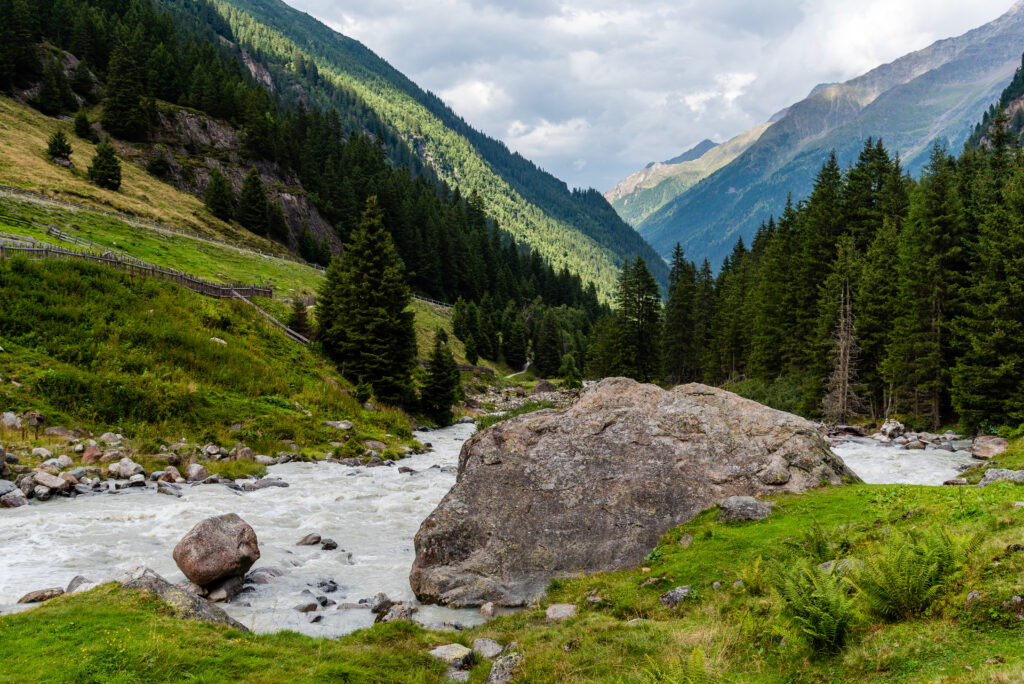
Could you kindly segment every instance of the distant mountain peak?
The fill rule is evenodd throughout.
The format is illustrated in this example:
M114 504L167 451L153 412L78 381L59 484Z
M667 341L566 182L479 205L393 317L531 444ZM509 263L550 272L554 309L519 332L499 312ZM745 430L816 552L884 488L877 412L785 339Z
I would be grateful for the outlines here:
M706 153L721 144L708 139L705 139L690 149L678 156L666 161L662 162L663 164L670 165L691 161L701 158Z

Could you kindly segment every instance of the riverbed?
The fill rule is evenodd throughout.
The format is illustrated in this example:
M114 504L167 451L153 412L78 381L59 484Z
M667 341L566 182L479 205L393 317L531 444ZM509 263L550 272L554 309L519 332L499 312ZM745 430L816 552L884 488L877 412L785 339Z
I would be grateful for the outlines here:
M185 580L170 555L176 543L196 522L211 516L235 512L255 528L262 556L255 566L283 567L287 573L223 606L231 616L258 633L289 629L315 636L338 636L372 624L374 616L367 610L326 608L314 614L322 616L321 622L310 622L311 616L293 609L310 599L307 590L338 603L355 603L382 590L393 599L416 603L407 578L414 558L413 538L421 523L455 483L454 469L462 445L476 428L465 424L415 435L421 442L432 444L432 451L399 462L415 470L414 474L399 473L397 467L353 468L331 463L292 463L269 467L270 474L289 483L289 488L271 488L243 494L219 485L187 486L181 499L147 490L127 489L117 493L55 500L3 511L0 517L0 613L16 609L12 604L26 592L45 587L65 586L76 574L99 581L119 568L145 564L172 582ZM456 622L466 625L482 621L477 611L421 606L415 618L426 624ZM340 549L326 552L319 546L295 546L309 532L337 541ZM328 593L316 586L331 580L339 587Z
M289 488L271 488L243 494L219 485L186 486L182 499L138 489L38 503L0 512L0 613L23 608L13 603L28 591L65 585L78 574L97 582L117 569L146 564L172 582L185 580L170 555L176 543L197 521L233 511L254 527L262 555L255 567L277 566L287 573L223 605L230 615L258 633L289 629L315 636L338 636L372 624L374 616L367 610L326 608L311 615L296 611L294 607L312 599L307 591L340 604L371 598L377 591L418 606L407 579L414 559L413 538L421 523L455 483L455 468L462 445L474 433L474 426L464 424L415 435L422 442L432 444L432 451L400 461L416 473L398 473L398 467L353 468L331 463L292 463L269 467L270 474L289 483ZM832 447L865 482L939 485L956 474L959 465L972 462L969 453L930 449L916 451L881 445L869 439L854 439ZM455 623L470 625L483 621L477 611L420 606L415 618L424 624ZM318 546L296 546L296 542L311 532L336 541L340 549L326 552ZM322 585L334 581L338 590L325 592Z

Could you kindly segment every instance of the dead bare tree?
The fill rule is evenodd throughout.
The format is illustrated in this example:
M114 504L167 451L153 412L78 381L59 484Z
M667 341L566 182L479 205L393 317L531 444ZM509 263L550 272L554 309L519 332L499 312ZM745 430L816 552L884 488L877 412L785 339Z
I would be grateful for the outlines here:
M856 339L851 293L848 278L843 278L839 300L838 322L833 337L833 369L828 382L828 391L823 400L823 412L827 420L839 423L846 423L864 410L864 402L856 393L854 388L857 381L857 368L860 352Z

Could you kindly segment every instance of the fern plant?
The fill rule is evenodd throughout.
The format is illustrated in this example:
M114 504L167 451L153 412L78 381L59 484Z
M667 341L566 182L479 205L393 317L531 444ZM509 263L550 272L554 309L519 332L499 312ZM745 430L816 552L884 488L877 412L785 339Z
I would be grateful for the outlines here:
M948 586L953 582L966 565L969 555L975 551L980 542L980 535L964 538L953 535L941 529L932 529L922 533L910 533L891 537L880 554L868 559L858 576L857 585L870 609L881 617L893 620L909 619L925 614Z
M848 539L834 530L829 530L816 521L812 525L804 529L797 539L787 541L787 545L813 560L819 563L841 558L849 551L850 545Z
M670 668L663 667L655 663L648 656L648 666L642 670L643 680L649 684L712 684L714 678L707 670L704 651L699 647L695 647L690 653L686 660Z
M754 560L745 566L739 573L739 577L746 592L754 596L760 596L766 594L770 586L770 581L766 567L761 556L757 556Z
M836 564L826 570L805 560L801 560L784 568L777 566L774 575L774 583L784 602L783 612L808 641L816 653L835 653L844 646L855 623L856 613L848 580L836 570Z

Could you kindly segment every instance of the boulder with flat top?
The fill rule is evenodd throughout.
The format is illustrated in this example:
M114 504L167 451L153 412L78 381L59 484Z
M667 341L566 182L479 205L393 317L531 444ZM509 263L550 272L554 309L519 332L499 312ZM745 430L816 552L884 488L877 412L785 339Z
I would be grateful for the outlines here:
M410 578L415 595L423 602L465 607L492 602L496 606L524 606L540 596L552 578L629 568L641 562L665 532L732 496L762 497L860 480L830 448L813 424L803 418L769 408L727 391L693 383L668 390L622 378L609 378L585 389L576 403L564 410L544 410L505 420L469 439L460 455L456 484L421 526L415 538L416 556Z

